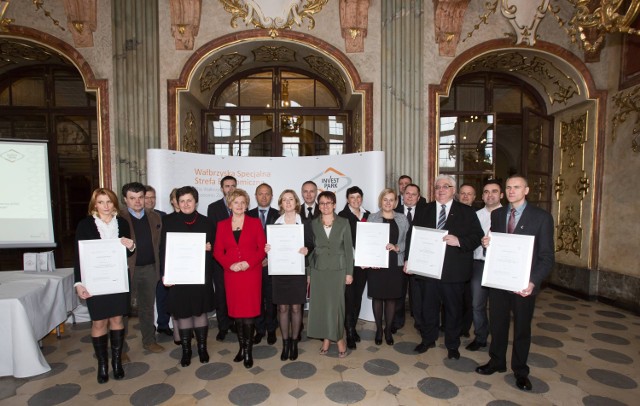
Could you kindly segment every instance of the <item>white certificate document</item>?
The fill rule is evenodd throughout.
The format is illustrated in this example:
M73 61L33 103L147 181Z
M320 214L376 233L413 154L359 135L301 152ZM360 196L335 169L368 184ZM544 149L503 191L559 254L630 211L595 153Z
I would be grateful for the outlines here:
M90 294L94 296L126 292L129 292L128 271L126 249L122 244L119 238L110 239L82 240L78 241L81 276L82 283Z
M407 269L410 273L437 279L441 279L443 265L446 249L446 243L443 239L449 231L416 226L413 225Z
M354 259L354 265L359 266L379 268L388 268L389 251L385 248L389 241L389 223L358 222L356 225L356 239Z
M305 257L299 251L304 245L304 226L301 224L280 224L276 225L267 225L267 241L270 245L270 249L268 255L268 275L305 275Z
M525 235L491 232L490 237L490 243L487 249L482 281L483 286L517 292L521 291L528 287L529 283L535 236Z
M205 255L210 254L206 252L206 233L185 233L167 232L166 236L164 284L169 285L196 284L205 284Z

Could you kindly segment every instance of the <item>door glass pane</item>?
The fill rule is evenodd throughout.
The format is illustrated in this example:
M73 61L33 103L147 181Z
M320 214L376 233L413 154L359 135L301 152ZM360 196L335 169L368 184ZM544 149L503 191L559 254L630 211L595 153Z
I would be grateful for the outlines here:
M484 82L476 85L470 84L458 85L455 92L456 102L456 109L459 111L485 111L485 95Z
M234 81L234 82L222 91L216 101L215 104L216 107L236 107L239 105L238 94L239 96L238 85L238 81Z
M60 79L56 79L54 83L55 103L56 106L78 106L82 107L88 105L87 98L87 93L85 92L84 85L82 80Z
M502 87L504 86L495 86L493 90L493 111L500 113L500 112L509 113L521 113L521 89L516 86Z
M550 159L551 152L549 147L534 143L529 143L528 170L531 172L538 172L549 173Z
M246 79L240 80L240 106L245 107L271 107L273 104L273 83L271 78L265 79L256 79L252 78L250 79Z
M18 116L12 118L14 128L13 137L11 138L26 139L39 139L44 140L48 139L48 134L46 120L46 118L43 114L38 116Z
M27 106L44 107L46 104L45 97L44 80L37 78L23 78L12 83L12 105L17 106Z
M261 114L259 115L207 115L207 122L208 141L207 149L208 153L219 155L228 156L232 155L239 156L271 156L272 123L272 116Z
M311 79L290 79L282 81L282 91L283 107L315 107L315 93L314 86L315 80Z
M333 94L325 85L318 81L316 81L316 101L315 106L318 107L336 108L340 107L338 102L336 98Z

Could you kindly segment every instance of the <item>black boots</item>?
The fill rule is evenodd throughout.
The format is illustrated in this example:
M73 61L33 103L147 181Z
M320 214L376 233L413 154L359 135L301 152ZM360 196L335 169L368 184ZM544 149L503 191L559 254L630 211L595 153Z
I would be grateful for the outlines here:
M111 344L112 358L112 363L111 361L113 371L114 379L118 380L123 379L125 375L124 370L122 366L122 361L121 357L125 338L125 329L119 330L111 330L110 333Z
M208 326L203 327L198 327L194 328L197 343L197 347L199 358L201 363L209 363L209 355L207 350L207 346Z
M191 344L193 331L192 327L187 329L181 329L179 330L181 341L182 351L181 366L185 367L190 365L191 361L192 353L192 346Z
M283 347L281 355L281 360L284 361L288 360L290 355L291 345L292 339L283 339Z
M255 324L251 323L251 324L242 324L243 336L243 347L244 351L243 358L243 363L245 368L251 368L253 365L252 349L253 347L253 339L255 327Z
M235 362L239 362L243 361L244 355L244 332L241 324L240 326L236 326L236 328L239 346L239 350L237 354L233 360ZM240 324L240 321L236 321L237 324Z
M347 328L346 329L346 339L347 347L350 349L356 349L356 345L355 334L356 336L355 330L353 327L349 327Z
M108 373L108 353L107 349L108 343L108 335L104 335L99 337L92 337L92 341L96 357L98 361L97 382L100 384L108 382L109 378Z
M293 361L297 360L298 356L298 340L294 339L291 339L289 345L290 343L289 359Z

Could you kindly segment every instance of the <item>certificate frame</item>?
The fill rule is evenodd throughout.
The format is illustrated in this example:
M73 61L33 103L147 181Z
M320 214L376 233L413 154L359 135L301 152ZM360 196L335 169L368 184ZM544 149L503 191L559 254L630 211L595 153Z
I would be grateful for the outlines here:
M206 243L206 233L196 233L166 232L165 257L165 271L163 283L166 285L178 285L201 284L205 284L205 271L206 253L205 249Z
M126 249L119 238L111 239L79 240L78 247L81 277L82 282L90 295L95 296L120 293L129 292L129 282Z
M390 225L387 223L361 222L357 222L356 227L356 237L354 257L354 266L377 268L389 268L389 251L385 248L389 241L389 233Z
M446 249L446 242L442 239L449 234L447 230L436 229L417 226L413 226L412 230L410 251L408 260L407 269L410 273L440 280L441 278Z
M491 232L490 237L490 242L487 248L482 280L481 282L482 286L515 292L519 292L527 288L530 280L530 276L535 237L531 235L509 234L505 233Z
M304 246L304 225L300 224L277 224L273 225L267 225L266 229L267 233L267 241L270 246L269 252L267 256L268 262L268 274L273 276L278 275L305 275L305 256L298 251Z

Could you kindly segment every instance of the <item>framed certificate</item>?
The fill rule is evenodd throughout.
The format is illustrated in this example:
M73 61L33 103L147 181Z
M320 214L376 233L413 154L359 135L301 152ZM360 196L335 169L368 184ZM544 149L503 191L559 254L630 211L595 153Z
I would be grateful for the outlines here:
M164 284L169 285L194 284L205 284L205 277L206 233L182 233L168 232L166 236Z
M305 275L305 257L299 251L304 245L304 226L301 224L281 224L277 225L267 225L267 241L270 245L270 249L268 255L268 275Z
M94 296L126 292L129 292L128 271L126 249L122 244L119 238L113 239L78 240L80 266L82 283L90 294Z
M389 223L358 222L356 225L356 239L354 259L354 265L358 266L380 268L388 268L389 252L385 247L389 242Z
M482 281L483 286L517 292L521 291L528 287L529 283L535 237L529 235L525 235L491 232L490 237L490 243L487 249Z
M413 226L411 238L407 270L413 274L429 277L436 279L441 279L443 265L446 249L446 243L443 239L449 231L416 226Z

